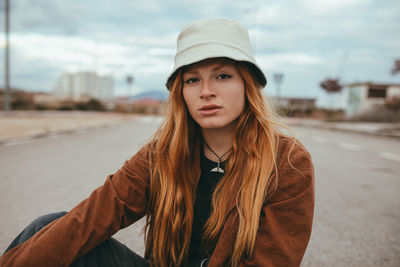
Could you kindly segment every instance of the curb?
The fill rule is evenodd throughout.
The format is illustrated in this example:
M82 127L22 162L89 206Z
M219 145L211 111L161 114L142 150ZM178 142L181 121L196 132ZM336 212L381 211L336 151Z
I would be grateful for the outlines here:
M93 126L85 126L73 128L66 129L62 129L50 131L40 133L29 135L18 137L6 138L2 140L0 140L0 146L7 145L7 144L18 143L31 140L49 137L51 136L62 135L71 134L80 131L87 131L111 127L109 126L120 124L118 123L106 123L108 124L104 124Z
M368 135L385 137L392 138L400 139L400 127L399 125L395 126L395 124L393 128L383 128L375 130L354 129L345 128L334 124L330 124L327 122L318 122L316 121L312 123L307 123L299 121L295 121L297 122L286 122L288 125L305 127L312 128L322 129L335 131L339 131L351 133L356 133ZM394 133L386 132L388 131L395 131Z
M104 128L120 124L127 121L133 120L137 120L138 116L134 114L105 113L101 112L83 112L73 111L69 112L59 111L13 111L12 113L6 114L0 111L0 130L5 130L0 137L0 145L15 143L26 142L30 140L53 136L70 134L79 131L88 131L93 129ZM34 122L30 123L25 126L25 120ZM4 119L4 125L2 123ZM7 128L9 124L10 128Z
M15 143L27 142L31 140L49 137L51 136L71 134L80 131L88 131L97 129L106 128L113 126L122 124L128 121L142 121L146 122L154 120L154 118L159 121L159 116L137 116L130 118L125 118L117 120L109 121L100 123L96 125L81 125L68 128L54 129L44 130L38 133L22 135L18 137L12 137L8 138L0 139L0 146Z

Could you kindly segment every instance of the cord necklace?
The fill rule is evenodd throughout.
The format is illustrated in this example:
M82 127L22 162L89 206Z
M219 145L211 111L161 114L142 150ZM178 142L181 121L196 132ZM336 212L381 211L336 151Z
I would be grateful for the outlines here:
M204 142L204 145L218 158L217 167L214 168L210 170L210 172L214 172L225 173L223 169L221 167L220 169L220 164L223 157L232 150L232 147L227 151L220 156L207 145L208 144Z

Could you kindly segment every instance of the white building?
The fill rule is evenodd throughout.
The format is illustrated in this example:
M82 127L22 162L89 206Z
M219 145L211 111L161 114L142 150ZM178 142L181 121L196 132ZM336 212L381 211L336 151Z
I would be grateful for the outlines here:
M384 105L386 101L394 97L400 97L400 84L384 84L372 83L366 82L368 83L355 83L347 85L347 102L346 115L351 116L362 113L366 111L372 110L376 106Z
M61 75L56 84L53 92L56 97L64 99L78 100L82 100L86 99L93 98L104 101L112 100L113 96L114 84L113 78L110 76L100 76L94 72L78 72L76 73L65 73Z

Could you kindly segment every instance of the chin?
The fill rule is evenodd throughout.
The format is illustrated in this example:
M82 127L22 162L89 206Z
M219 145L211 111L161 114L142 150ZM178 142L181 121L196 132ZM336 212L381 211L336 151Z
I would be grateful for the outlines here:
M204 129L211 129L224 127L219 123L216 123L204 122L198 122L199 126Z
M201 121L197 123L199 124L199 126L203 129L222 129L232 125L232 122L218 121L210 121L204 122L206 121Z

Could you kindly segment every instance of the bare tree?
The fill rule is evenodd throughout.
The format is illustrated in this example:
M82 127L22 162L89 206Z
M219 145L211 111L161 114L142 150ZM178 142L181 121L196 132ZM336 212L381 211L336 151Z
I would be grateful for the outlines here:
M320 83L320 87L329 94L331 94L338 93L342 91L343 86L340 84L339 79L327 78Z
M338 78L334 79L335 78L327 78L320 83L320 87L330 95L330 109L332 113L329 113L327 114L329 118L332 118L334 115L333 111L334 109L334 103L335 99L334 94L337 94L341 92L343 88L343 87L340 83Z
M391 72L392 72L392 75L394 75L400 72L400 59L396 59L398 60L395 60L393 68Z

